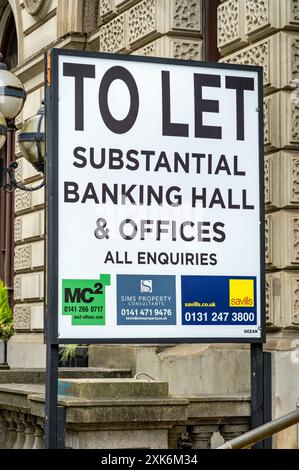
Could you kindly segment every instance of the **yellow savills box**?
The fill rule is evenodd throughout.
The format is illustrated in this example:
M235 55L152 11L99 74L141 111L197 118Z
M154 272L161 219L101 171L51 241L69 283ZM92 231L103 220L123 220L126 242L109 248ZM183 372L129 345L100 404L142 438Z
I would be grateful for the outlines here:
M255 302L254 299L254 279L229 279L229 303L230 307L238 306L249 307L253 307Z

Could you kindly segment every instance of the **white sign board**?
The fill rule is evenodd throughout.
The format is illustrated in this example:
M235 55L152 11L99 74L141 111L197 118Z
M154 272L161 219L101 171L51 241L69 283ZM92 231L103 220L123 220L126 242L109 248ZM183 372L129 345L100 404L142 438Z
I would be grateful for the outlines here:
M48 136L53 139L49 149L49 196L54 209L50 209L48 222L52 227L54 240L49 242L49 269L54 270L53 283L49 288L55 298L51 310L58 310L58 334L60 343L72 339L78 342L221 341L258 342L263 340L263 250L261 245L263 224L261 68L143 58L59 50L52 53L51 97Z

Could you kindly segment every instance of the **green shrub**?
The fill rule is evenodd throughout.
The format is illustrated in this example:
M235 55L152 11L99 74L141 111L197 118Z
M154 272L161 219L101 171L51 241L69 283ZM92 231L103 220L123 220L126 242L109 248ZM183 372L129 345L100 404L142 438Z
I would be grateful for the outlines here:
M7 342L14 332L13 327L13 314L8 301L8 294L7 289L2 280L0 278L0 339Z

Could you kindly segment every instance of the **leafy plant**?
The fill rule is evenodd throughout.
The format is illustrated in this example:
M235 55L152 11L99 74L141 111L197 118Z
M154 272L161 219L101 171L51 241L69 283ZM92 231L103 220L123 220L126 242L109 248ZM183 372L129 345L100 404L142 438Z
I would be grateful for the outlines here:
M64 365L68 362L73 359L75 359L76 353L76 349L78 345L79 344L69 344L61 347L60 352L60 356L62 364Z
M7 289L2 280L0 278L0 338L6 343L14 333L13 324L13 314L8 301L8 294Z

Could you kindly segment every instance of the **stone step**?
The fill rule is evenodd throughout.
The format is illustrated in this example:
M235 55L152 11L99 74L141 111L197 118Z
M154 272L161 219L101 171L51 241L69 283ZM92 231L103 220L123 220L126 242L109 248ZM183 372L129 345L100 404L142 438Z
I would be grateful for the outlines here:
M164 398L168 397L168 382L161 382L141 380L127 378L123 379L84 379L63 379L59 381L59 395L76 397L84 399L102 399L109 398L110 400L115 399L136 398Z
M68 367L66 368L59 368L59 379L99 379L103 378L114 379L128 378L133 377L130 368L111 368L97 367L75 368ZM11 369L9 370L0 370L0 384L7 384L11 383L20 384L41 384L45 383L45 369Z

